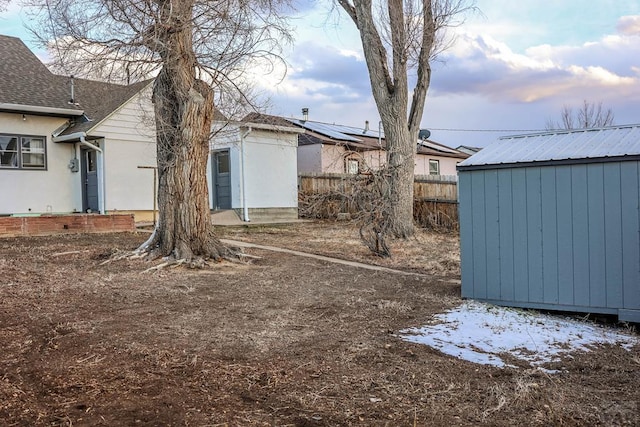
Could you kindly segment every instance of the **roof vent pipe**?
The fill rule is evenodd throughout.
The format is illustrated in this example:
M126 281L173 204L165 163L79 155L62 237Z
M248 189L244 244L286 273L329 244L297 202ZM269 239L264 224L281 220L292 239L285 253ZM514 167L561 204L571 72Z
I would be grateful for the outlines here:
M307 107L303 108L302 109L303 121L307 121L309 116L309 108L305 108Z
M72 104L76 103L75 102L75 88L74 77L72 74L70 77L70 99L69 103Z
M363 133L364 134L366 134L370 129L369 125L369 121L367 119L365 122L365 127Z

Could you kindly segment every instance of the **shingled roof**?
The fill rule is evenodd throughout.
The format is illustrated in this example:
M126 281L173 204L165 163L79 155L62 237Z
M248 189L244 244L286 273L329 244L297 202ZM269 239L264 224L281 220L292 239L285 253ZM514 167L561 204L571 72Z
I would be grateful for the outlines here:
M71 78L53 74L47 68L19 38L0 35L0 110L19 111L22 105L25 111L33 111L33 107L43 107L47 109L58 109L55 114L72 117L84 114L86 120L76 120L74 126L67 129L64 133L86 132L105 118L150 83L150 80L130 85L121 85L83 79L74 79L74 102L71 102Z
M71 110L81 110L68 102L70 98L68 85L59 84L58 79L47 68L27 47L20 39L6 36L0 36L0 104L7 104L45 107Z
M83 109L85 115L90 121L76 121L67 129L61 135L79 132L86 132L96 125L130 99L145 87L151 83L151 80L141 82L126 86L83 79L74 79L75 89L75 101L79 107Z

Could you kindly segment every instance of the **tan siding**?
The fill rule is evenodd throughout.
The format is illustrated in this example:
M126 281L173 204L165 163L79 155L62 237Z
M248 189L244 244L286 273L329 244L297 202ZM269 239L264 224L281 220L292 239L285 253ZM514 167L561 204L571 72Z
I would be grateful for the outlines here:
M134 141L154 143L155 136L155 132L153 120L153 109L151 104L149 90L140 93L134 97L108 117L105 119L89 132L90 135L105 137L106 140Z

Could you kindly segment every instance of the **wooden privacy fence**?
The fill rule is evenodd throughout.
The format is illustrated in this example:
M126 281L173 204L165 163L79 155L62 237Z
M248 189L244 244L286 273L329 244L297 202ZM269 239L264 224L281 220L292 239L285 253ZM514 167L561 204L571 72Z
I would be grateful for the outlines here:
M354 185L360 180L368 179L366 175L335 174L299 174L299 212L302 217L332 219L338 218L340 214L357 214L356 210L348 196L353 190ZM414 184L414 218L417 224L423 227L432 227L458 230L459 226L458 220L457 177L453 176L424 175L415 177Z

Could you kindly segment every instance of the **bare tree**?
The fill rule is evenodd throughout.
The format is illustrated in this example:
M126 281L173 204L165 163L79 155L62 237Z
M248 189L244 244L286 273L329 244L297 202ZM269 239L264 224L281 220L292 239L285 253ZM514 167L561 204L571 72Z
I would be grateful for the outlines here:
M397 237L407 237L413 234L413 178L415 151L427 93L431 78L431 62L436 54L446 47L444 32L447 28L461 23L460 19L464 13L475 9L472 2L465 0L391 0L385 1L363 0L337 0L358 28L368 69L372 91L384 128L387 151L387 167L389 171L391 207L388 231ZM410 93L410 71L415 71L415 83Z
M155 68L157 74L153 88L152 100L154 105L159 179L158 192L159 219L153 235L138 251L155 256L169 256L196 264L207 258L220 259L232 254L214 235L210 215L206 174L210 135L214 110L214 95L246 100L240 91L245 70L255 61L277 61L281 41L289 38L284 15L289 0L93 0L80 2L73 0L27 0L35 14L34 32L44 44L58 42L61 61L83 58L86 66L117 63L128 72L128 76Z
M595 104L584 100L582 106L578 109L565 105L562 109L560 115L561 119L559 122L549 118L546 123L546 129L551 130L564 129L568 130L575 129L584 129L605 127L614 125L614 114L611 108L604 108L601 102Z
M0 0L0 12L2 12L6 10L10 2L10 0Z

